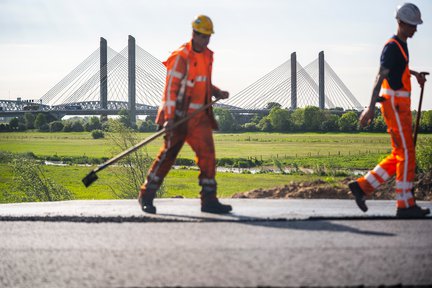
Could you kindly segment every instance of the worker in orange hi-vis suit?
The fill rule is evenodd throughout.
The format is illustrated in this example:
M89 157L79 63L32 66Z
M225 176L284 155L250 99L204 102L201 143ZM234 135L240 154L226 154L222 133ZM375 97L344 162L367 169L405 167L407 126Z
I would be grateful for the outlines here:
M153 203L156 193L173 164L180 150L186 141L196 153L196 161L200 169L199 184L202 188L200 193L201 197L201 211L212 213L229 213L233 208L229 205L221 204L216 196L217 184L215 180L216 169L215 152L212 130L218 127L211 108L200 112L185 123L172 129L173 123L211 102L211 97L225 99L229 97L229 93L221 90L212 84L212 74L213 52L207 48L210 38L213 33L213 24L210 18L204 15L199 15L192 23L193 32L191 41L183 45L171 54L164 64L167 68L166 84L161 106L158 112L156 123L168 129L164 138L164 143L149 171L146 181L141 187L138 198L140 204L144 212L156 214L156 208Z
M422 88L426 80L423 74L410 70L408 66L409 58L407 43L407 39L412 37L416 31L417 25L422 23L420 10L414 4L406 3L396 9L396 17L398 24L397 34L387 41L382 53L380 70L376 78L370 104L360 115L360 125L364 126L373 121L375 105L378 100L382 104L381 109L391 138L392 148L392 153L379 163L374 169L355 181L349 183L349 187L355 198L357 204L362 211L367 212L365 200L381 184L396 174L396 187L397 211L396 216L400 218L421 218L430 213L429 209L425 209L417 206L412 192L415 175L415 151L412 132L412 119L410 107L410 97L411 87L410 76L414 75Z

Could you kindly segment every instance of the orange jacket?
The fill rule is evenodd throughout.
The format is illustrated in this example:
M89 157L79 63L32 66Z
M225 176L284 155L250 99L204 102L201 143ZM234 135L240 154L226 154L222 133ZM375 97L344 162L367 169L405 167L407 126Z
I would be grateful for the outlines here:
M163 125L168 119L178 119L184 117L187 113L197 109L211 101L212 95L219 93L220 89L213 85L211 80L213 57L213 52L207 48L201 53L194 52L192 48L192 42L190 41L182 46L171 54L167 60L163 63L167 68L166 82L162 101L156 120L156 124ZM211 121L213 129L217 129L217 124L214 118L211 106L206 112Z

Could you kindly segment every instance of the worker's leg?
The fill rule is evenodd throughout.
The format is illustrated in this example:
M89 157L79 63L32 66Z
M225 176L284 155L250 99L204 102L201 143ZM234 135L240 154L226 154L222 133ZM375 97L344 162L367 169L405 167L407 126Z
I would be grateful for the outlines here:
M215 151L211 125L207 115L203 113L190 121L188 127L188 135L186 139L187 142L195 152L196 156L196 162L200 169L199 184L202 188L200 193L201 199L201 209L203 212L218 213L227 213L233 209L230 205L224 205L219 202L216 195L217 191L217 184L215 179L216 169Z
M189 121L188 133L186 139L186 141L191 147L194 151L196 156L195 160L200 170L199 178L200 182L204 182L209 181L215 178L216 170L215 150L214 145L212 129L207 116L204 113L203 115L199 115Z
M396 124L393 128L393 133L392 137L397 147L395 150L397 162L396 169L396 188L395 186L397 205L397 211L396 216L400 218L422 218L429 214L430 210L417 206L412 192L415 175L415 149L412 136L412 118L410 108L410 98L395 98L397 99L392 99L391 104L395 110Z
M159 152L148 173L146 181L141 187L138 198L143 210L149 213L156 213L156 210L153 204L153 200L165 177L168 173L174 163L176 158L184 143L185 139L185 131L180 129L172 132L167 132L164 137L164 143Z
M389 99L382 102L381 110L388 128L387 131L391 135L392 153L384 159L372 170L365 175L348 184L350 189L355 198L357 204L362 211L366 212L368 209L365 202L366 200L366 196L370 196L380 185L386 181L396 173L397 160L396 155L398 146L393 136L393 132L392 128L396 123L395 114Z
M416 205L415 200L412 193L413 183L415 175L415 153L412 135L412 118L410 108L409 98L397 99L393 98L388 99L382 103L382 110L391 138L393 150L391 154L377 165L374 170L369 172L365 176L360 178L354 183L350 183L350 187L356 197L356 201L360 208L363 204L365 206L364 199L361 198L361 194L369 195L382 183L395 174L396 174L396 185L395 189L397 202L397 217L406 218L412 218L423 217L430 213L429 209L424 209ZM359 189L355 189L357 184Z
M390 102L394 106L395 112L396 122L393 128L392 138L395 143L396 147L395 151L397 163L396 168L396 190L397 208L406 208L413 207L415 203L412 192L415 175L415 153L412 134L412 117L411 115L409 99L402 99L400 100L394 100Z
M365 175L357 179L357 181L362 191L368 196L370 195L382 184L395 174L397 161L395 151L394 149L391 154L381 161L374 169L370 171Z

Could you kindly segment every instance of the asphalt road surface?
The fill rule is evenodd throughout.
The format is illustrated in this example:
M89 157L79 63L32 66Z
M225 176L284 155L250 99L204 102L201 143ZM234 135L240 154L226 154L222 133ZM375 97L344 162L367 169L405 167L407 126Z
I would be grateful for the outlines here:
M0 205L0 287L233 287L370 286L386 285L427 286L432 284L432 218L417 220L399 220L394 218L394 201L369 201L370 210L364 215L348 200L249 200L227 199L234 207L234 213L229 216L215 216L199 212L199 200L167 199L156 202L160 215L151 217L140 212L135 201L73 201L52 203L14 204ZM423 202L423 206L432 207L431 202Z

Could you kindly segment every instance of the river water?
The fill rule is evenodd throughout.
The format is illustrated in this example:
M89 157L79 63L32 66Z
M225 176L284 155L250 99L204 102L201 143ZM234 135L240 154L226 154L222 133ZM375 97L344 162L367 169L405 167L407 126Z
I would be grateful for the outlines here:
M270 166L266 166L264 167L245 168L223 167L217 167L217 172L234 173L240 174L247 173L253 174L272 173L283 173L280 169ZM289 174L295 172L300 172L306 174L313 174L315 170L308 168L293 168L285 167L283 170L284 173ZM60 161L44 161L44 164L50 166L66 166L70 165ZM342 171L346 171L354 175L362 175L366 173L366 170L361 170L355 169L349 170L345 169ZM198 166L180 166L174 165L172 169L181 169L198 170ZM84 166L89 167L94 166L89 164L82 164L78 166Z

